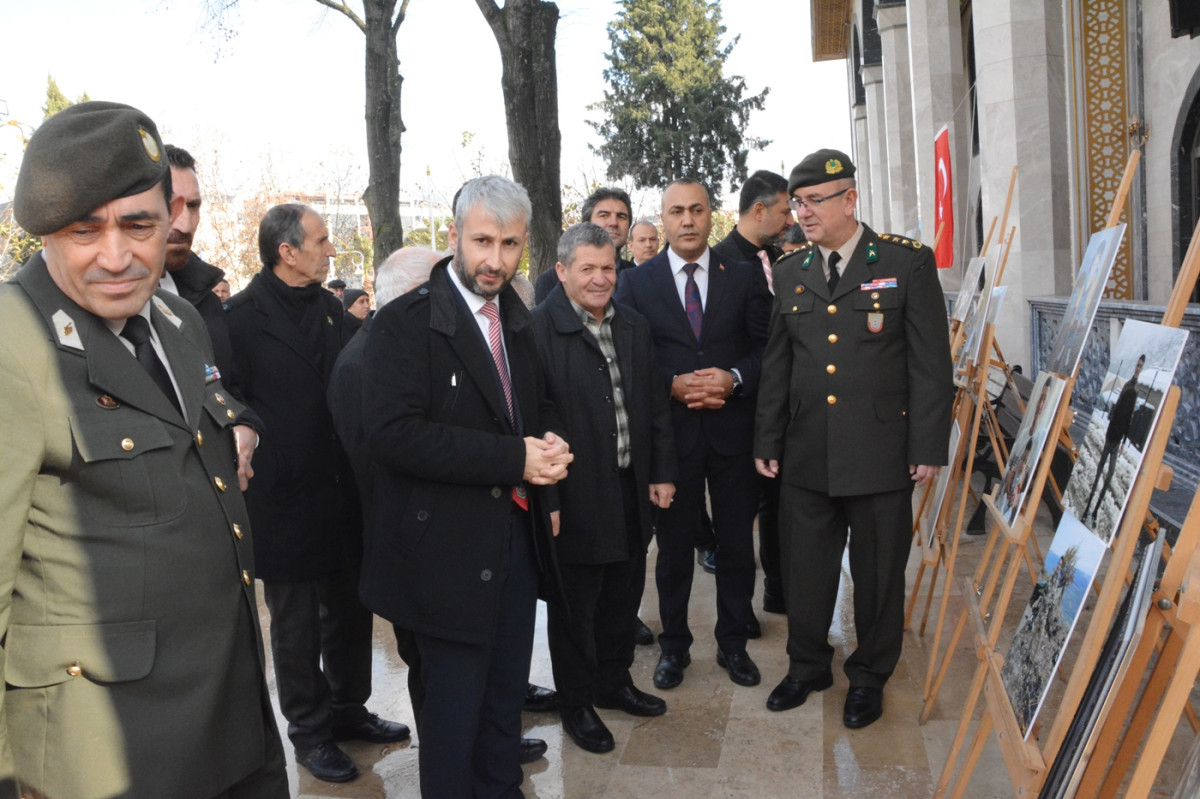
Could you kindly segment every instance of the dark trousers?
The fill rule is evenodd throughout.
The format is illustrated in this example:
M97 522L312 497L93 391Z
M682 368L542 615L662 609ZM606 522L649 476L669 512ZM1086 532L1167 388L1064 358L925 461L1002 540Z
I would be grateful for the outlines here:
M277 735L271 734L268 737L266 760L263 767L216 796L212 799L288 799L290 792L285 762L281 744Z
M647 500L639 495L630 470L623 470L621 479L628 558L622 561L603 564L560 564L563 596L569 615L560 602L549 602L547 620L549 648L560 708L564 710L592 705L596 696L610 695L633 683L629 671L634 659L634 630L645 578L645 552L638 516L639 503Z
M753 617L751 605L756 569L753 547L753 522L759 495L757 477L751 455L724 456L716 453L702 440L692 452L680 457L675 499L670 508L659 512L657 528L658 550L656 580L663 631L659 639L662 652L687 652L693 640L687 621L689 600L695 566L694 543L705 501L706 484L711 499L713 527L717 545L716 565L717 613L715 635L718 646L724 651L734 653L745 650L747 628Z
M836 605L842 558L849 529L849 559L853 587L856 648L843 665L852 686L882 688L896 667L902 646L906 562L912 549L911 490L839 498L784 483L781 490L781 549L789 632L787 650L791 662L789 672L793 678L811 680L830 671L833 653L828 636Z
M495 635L488 644L468 644L419 633L415 634L424 697L418 714L420 781L423 799L521 796L522 770L520 764L521 716L531 658L537 598L537 577L528 512L513 512L508 529L496 533L508 536L508 559L492 577L502 581L496 612Z
M263 595L271 616L270 635L273 663L281 709L288 722L288 736L297 748L310 748L332 740L332 726L354 722L366 715L365 703L371 694L371 649L373 616L358 599L359 568L348 566L314 580L293 582L264 581Z
M779 522L781 481L776 478L759 477L761 492L758 509L759 558L764 574L764 594L782 595L782 582Z

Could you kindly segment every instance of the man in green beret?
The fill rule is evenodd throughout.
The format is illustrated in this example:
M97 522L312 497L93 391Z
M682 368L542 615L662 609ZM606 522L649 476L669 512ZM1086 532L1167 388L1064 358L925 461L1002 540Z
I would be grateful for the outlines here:
M172 197L167 159L154 122L137 109L114 103L87 101L46 120L29 141L14 194L14 214L21 227L42 237L44 246L0 292L0 436L7 446L0 480L0 666L6 686L0 702L0 797L24 791L50 797L285 797L289 794L281 746L268 698L253 578L254 568L244 490L256 434L236 421L242 407L223 390L204 323L188 302L156 290L162 276L170 221L184 203Z
M774 268L775 299L758 398L754 453L759 473L782 482L780 520L785 604L788 610L790 671L766 701L769 710L782 711L803 704L810 692L831 687L833 647L828 642L848 530L857 647L843 665L850 684L842 717L847 728L863 728L881 717L883 689L901 653L906 562L910 551L912 487L933 477L946 461L954 392L944 299L931 249L907 238L876 233L855 218L857 196L854 165L843 152L823 149L806 157L792 172L788 184L791 206L812 247L781 258Z

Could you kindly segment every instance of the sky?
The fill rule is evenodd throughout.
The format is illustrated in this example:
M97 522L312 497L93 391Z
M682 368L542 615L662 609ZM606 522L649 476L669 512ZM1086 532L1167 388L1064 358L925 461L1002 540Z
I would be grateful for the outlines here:
M215 167L233 183L269 171L280 186L316 190L344 176L366 185L362 34L349 20L311 0L243 0L229 21L236 34L229 38L204 23L203 0L0 0L0 19L7 34L0 52L0 123L18 121L26 132L41 122L48 74L54 77L66 96L119 101L139 107L156 121L165 140L190 150L198 159L202 178ZM497 43L473 0L412 0L398 38L402 73L401 114L407 130L402 139L401 192L446 200L475 170L507 172L507 143ZM742 36L726 64L726 75L744 75L750 93L769 87L765 110L753 114L747 134L773 140L765 150L750 153L748 168L788 172L805 154L822 147L850 148L845 61L812 63L809 4L800 0L727 0L722 8L727 38ZM616 14L616 2L560 0L557 52L563 183L580 186L606 181L603 161L589 151L600 139L586 121L601 118L587 107L603 99L608 24ZM19 129L0 124L0 202L10 198L20 158Z

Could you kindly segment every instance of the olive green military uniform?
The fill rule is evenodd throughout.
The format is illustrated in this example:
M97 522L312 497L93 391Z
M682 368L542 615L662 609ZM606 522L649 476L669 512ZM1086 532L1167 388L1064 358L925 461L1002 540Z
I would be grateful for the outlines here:
M0 780L16 778L53 799L122 796L139 797L288 796L282 753L268 699L253 583L252 550L245 507L238 485L232 424L240 408L222 389L203 322L187 302L163 293L150 300L152 322L179 390L186 421L103 320L81 309L55 286L39 252L0 293L0 433L4 462L0 477L0 662L6 687L0 707Z
M833 292L829 291L820 247L788 254L774 265L775 302L764 360L757 413L755 458L779 460L782 484L781 545L786 606L801 611L789 614L790 677L814 681L829 672L833 651L828 641L848 526L858 648L844 664L852 686L882 687L898 661L901 645L905 566L911 546L910 465L944 465L947 451L953 390L944 300L930 248L898 236L880 235L866 227Z

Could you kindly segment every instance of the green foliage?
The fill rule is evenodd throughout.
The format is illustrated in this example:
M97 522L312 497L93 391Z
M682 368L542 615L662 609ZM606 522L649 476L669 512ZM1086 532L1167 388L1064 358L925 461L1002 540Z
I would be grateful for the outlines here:
M86 91L72 103L61 90L53 76L48 75L47 79L46 102L42 108L44 116L43 120L47 119L77 102L81 103L90 101L90 97Z
M723 34L719 0L620 0L617 18L607 26L611 47L604 76L608 84L604 101L595 106L608 117L601 123L589 122L605 140L595 151L605 159L610 180L630 176L638 188L659 188L684 175L707 183L714 198L722 193L720 185L727 182L733 192L747 176L748 149L763 149L770 141L744 135L751 111L762 109L768 89L749 97L743 77L723 75L723 66L739 37L721 47Z
M0 281L6 280L17 272L20 266L42 246L40 238L27 233L12 219L11 202L0 215Z

